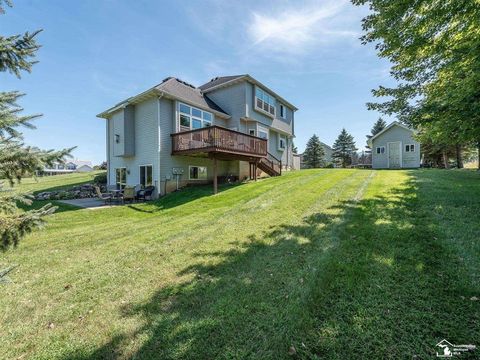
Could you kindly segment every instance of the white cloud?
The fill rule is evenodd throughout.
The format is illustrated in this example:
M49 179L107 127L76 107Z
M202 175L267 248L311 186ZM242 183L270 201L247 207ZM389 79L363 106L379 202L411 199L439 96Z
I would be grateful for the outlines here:
M248 28L248 33L256 48L270 51L274 51L294 53L302 53L313 45L328 42L343 37L351 38L358 37L358 33L349 29L343 17L345 8L349 4L347 0L339 0L335 1L329 1L317 6L300 9L287 8L268 16L259 12L252 12L252 21ZM343 27L339 29L339 25Z

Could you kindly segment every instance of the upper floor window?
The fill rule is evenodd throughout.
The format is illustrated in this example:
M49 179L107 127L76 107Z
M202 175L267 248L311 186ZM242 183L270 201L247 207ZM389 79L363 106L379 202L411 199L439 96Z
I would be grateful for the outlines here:
M406 145L405 146L405 152L414 152L415 150L415 145L413 144L408 144Z
M256 87L255 94L255 109L263 111L268 113L271 115L275 116L275 98L270 95L258 87Z
M286 109L284 105L282 104L280 104L280 114L281 118L286 119Z
M180 131L188 131L188 130L211 126L212 125L213 115L210 113L197 108L186 105L187 104L179 103L179 125Z
M385 146L381 146L376 148L376 153L379 154L384 154L385 152Z
M279 135L279 140L278 147L280 151L285 150L286 148L286 137L281 135Z

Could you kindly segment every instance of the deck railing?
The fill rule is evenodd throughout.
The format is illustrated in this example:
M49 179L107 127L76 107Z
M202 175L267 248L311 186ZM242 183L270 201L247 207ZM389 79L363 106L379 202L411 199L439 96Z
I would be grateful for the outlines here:
M247 134L218 126L211 126L203 128L171 134L172 140L172 154L203 152L222 152L261 157L267 156L267 140Z

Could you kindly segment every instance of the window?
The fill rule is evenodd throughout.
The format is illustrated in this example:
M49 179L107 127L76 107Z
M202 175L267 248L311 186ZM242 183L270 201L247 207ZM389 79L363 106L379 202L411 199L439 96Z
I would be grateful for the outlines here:
M266 112L271 115L275 116L275 98L270 95L261 89L257 87L256 86L255 93L255 109L265 112Z
M255 136L255 130L253 129L249 129L249 133L250 135Z
M126 168L117 168L115 169L116 179L116 183L117 189L123 189L126 185Z
M405 147L405 152L414 152L415 150L415 145L413 144L407 144Z
M203 111L200 109L186 105L180 102L179 107L180 116L179 117L180 131L187 131L193 129L199 129L199 128L211 126L212 124L213 115L211 113Z
M116 143L120 143L120 135L119 134L115 134L115 141Z
M152 186L153 184L153 169L152 165L141 165L140 168L140 183L144 188L148 186Z
M379 147L376 148L376 153L379 154L384 154L385 152L385 147L383 146Z
M62 164L58 164L57 169L62 170L66 169L64 168L66 167Z
M281 118L286 119L286 109L284 105L282 104L280 104L280 114Z
M265 128L259 126L257 131L258 135L257 136L264 139L268 139L268 130Z
M278 147L280 151L282 151L286 149L286 140L285 136L283 136L279 135L279 140Z
M207 180L207 167L197 166L190 166L189 169L189 180Z

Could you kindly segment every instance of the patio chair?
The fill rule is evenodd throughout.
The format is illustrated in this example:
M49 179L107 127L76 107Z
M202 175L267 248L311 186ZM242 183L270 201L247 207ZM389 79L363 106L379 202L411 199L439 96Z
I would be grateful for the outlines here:
M128 186L124 188L123 195L123 201L129 201L133 203L134 202L136 198L136 194L135 187Z
M147 186L146 188L138 191L136 196L137 200L141 200L146 201L148 197L150 199L151 199L155 188L154 186Z
M107 205L107 200L111 205L112 199L112 194L108 193L101 193L100 188L97 186L95 186L95 192L97 196L100 200L103 200Z

